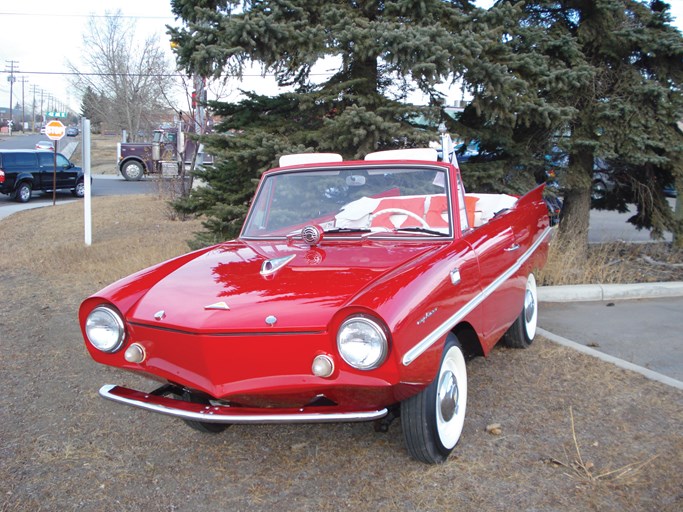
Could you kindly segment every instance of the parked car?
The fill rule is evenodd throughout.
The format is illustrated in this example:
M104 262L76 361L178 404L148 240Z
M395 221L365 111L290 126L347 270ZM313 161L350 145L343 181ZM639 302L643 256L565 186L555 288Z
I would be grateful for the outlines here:
M591 197L593 205L599 207L609 203L620 202L628 203L636 201L633 191L633 177L632 179L633 168L629 171L627 165L617 160L608 160L600 158L595 158L594 169L592 180ZM661 190L666 197L677 197L677 191L672 183L667 183L661 186Z
M96 362L150 377L164 385L150 392L107 384L98 391L106 399L183 419L189 426L203 432L219 432L230 424L374 421L385 430L392 419L400 415L405 445L412 458L428 463L444 462L460 438L465 416L468 388L466 362L470 357L486 355L501 338L510 347L526 348L533 341L537 322L536 272L545 264L550 230L542 185L522 197L499 194L465 194L457 165L438 161L434 148L375 152L362 161L342 161L340 154L285 155L279 167L264 173L239 238L175 258L122 279L87 298L80 307L79 320L87 350Z
M665 196L668 197L673 198L677 198L677 191L675 188L674 184L669 184L664 186L663 191Z
M53 141L49 140L47 141L43 140L36 143L35 148L35 149L40 150L47 150L52 151L54 150L54 146Z
M60 153L56 153L56 172L55 168L55 155L43 150L2 150L0 152L0 193L9 195L13 199L24 203L30 200L32 191L53 192L56 179L56 189L70 189L75 197L84 197L84 175L82 169L76 166Z
M66 136L69 136L74 137L79 135L79 130L77 127L71 126L69 127L67 127L65 132Z

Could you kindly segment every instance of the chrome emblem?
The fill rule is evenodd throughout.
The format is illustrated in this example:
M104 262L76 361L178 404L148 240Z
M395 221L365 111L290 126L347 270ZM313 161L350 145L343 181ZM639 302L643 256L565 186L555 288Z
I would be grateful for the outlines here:
M230 310L229 306L225 302L221 301L216 303L204 306L205 311L206 310Z
M266 317L265 321L268 325L273 326L277 322L277 318L275 316L271 315L267 316L269 317Z
M160 310L154 314L154 318L158 321L162 320L166 315L164 310Z
M425 313L425 314L422 318L417 321L417 325L420 325L425 323L429 317L431 317L438 309L439 308L435 308Z
M263 262L260 273L264 276L267 276L272 274L284 266L297 256L293 254L291 255L267 260Z

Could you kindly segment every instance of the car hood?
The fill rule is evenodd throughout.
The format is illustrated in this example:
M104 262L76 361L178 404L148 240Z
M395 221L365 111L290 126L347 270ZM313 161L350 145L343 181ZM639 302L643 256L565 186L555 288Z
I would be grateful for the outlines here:
M407 263L434 247L434 243L360 242L335 242L325 246L314 247L272 243L234 241L218 246L191 259L178 268L169 272L161 266L157 270L161 276L141 297L127 315L128 321L163 328L206 333L261 332L265 330L309 332L323 330L334 314L378 280L391 274Z

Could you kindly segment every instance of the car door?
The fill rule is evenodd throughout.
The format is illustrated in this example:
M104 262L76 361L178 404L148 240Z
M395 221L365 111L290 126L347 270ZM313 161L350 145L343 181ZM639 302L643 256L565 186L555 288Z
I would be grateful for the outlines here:
M77 170L69 161L66 157L58 153L56 156L56 189L75 188ZM43 181L43 190L51 190L53 186L55 163L54 153L50 152L39 152L38 157L40 162L41 174Z
M508 327L520 313L522 301L524 285L518 282L517 275L513 268L524 251L516 239L512 223L508 213L495 218L467 235L466 239L471 245L477 255L480 267L481 287L484 298L482 302L482 309L484 316L484 342L489 347L496 343Z

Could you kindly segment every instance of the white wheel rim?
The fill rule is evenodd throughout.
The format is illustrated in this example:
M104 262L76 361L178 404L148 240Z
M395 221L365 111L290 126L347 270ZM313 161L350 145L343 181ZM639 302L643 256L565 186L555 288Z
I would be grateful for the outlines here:
M449 349L445 356L439 372L436 399L436 423L438 435L442 445L447 449L451 449L457 444L462 432L466 410L467 394L467 377L465 360L461 350L454 346Z
M536 332L538 315L537 298L537 290L535 278L533 274L530 274L527 281L524 306L524 322L526 334L528 339L531 340L534 338Z
M129 164L127 167L126 171L130 178L136 178L141 175L142 170L140 166L139 165L134 163L135 164Z

